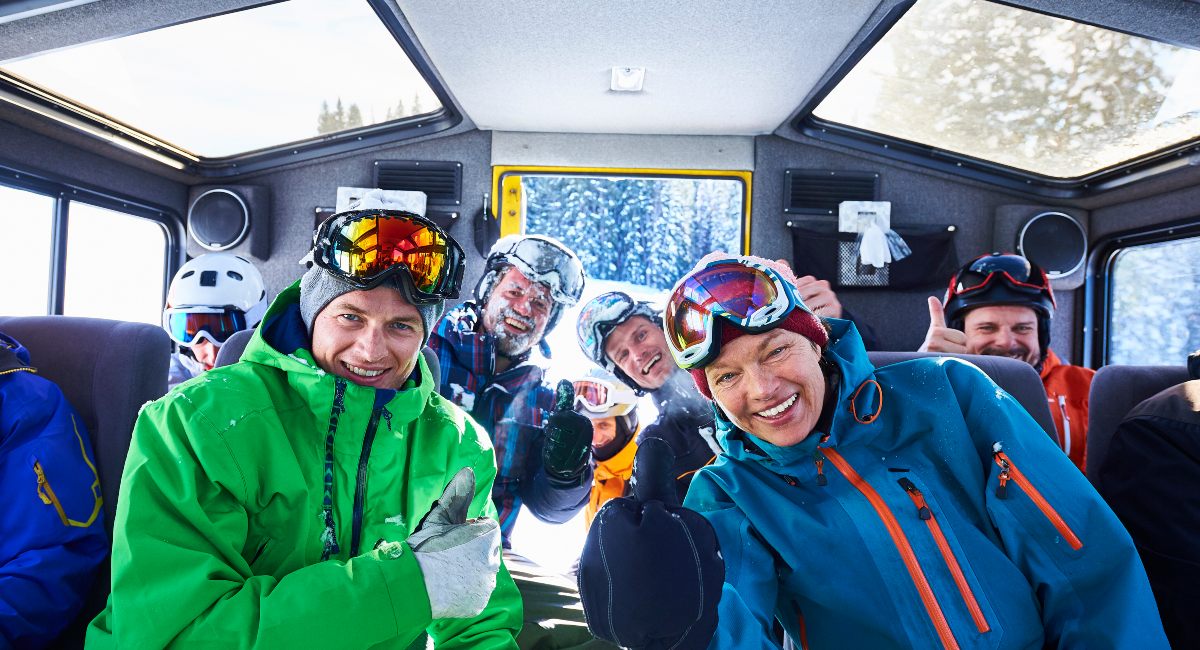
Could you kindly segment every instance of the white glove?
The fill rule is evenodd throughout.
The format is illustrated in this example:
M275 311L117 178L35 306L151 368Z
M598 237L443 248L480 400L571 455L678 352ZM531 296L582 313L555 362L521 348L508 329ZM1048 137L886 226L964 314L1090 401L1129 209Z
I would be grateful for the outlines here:
M475 475L469 466L456 473L415 531L406 540L414 553L423 575L434 619L475 617L483 611L496 585L497 574L500 566L501 538L498 523L490 518L467 519L467 512L475 493Z

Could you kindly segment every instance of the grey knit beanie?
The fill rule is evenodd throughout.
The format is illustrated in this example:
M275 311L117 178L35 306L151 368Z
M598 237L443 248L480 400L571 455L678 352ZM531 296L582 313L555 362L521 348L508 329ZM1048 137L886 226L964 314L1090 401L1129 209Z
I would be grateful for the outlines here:
M353 286L339 279L324 269L314 264L306 271L301 280L299 303L302 319L311 338L315 318L328 304L341 295L358 290ZM415 307L420 314L424 328L422 345L427 344L433 327L444 311L445 301L421 304L412 301L404 284L395 276L391 276L382 286L390 287L400 292L404 299Z

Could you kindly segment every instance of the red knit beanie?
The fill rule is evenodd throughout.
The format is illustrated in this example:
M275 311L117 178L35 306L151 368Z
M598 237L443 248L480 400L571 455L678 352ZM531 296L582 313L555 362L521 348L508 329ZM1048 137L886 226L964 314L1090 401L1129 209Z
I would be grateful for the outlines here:
M803 308L797 307L784 319L775 326L804 336L823 349L828 344L828 333L818 317ZM718 317L714 325L718 332L719 342L722 346L739 337L749 333L726 319ZM700 367L689 370L700 393L709 400L713 399L704 369Z

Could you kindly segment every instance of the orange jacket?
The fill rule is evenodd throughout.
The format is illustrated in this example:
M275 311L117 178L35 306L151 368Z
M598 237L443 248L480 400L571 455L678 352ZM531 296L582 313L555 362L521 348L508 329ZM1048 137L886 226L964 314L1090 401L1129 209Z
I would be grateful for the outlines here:
M597 462L594 472L594 479L589 501L585 510L586 523L589 527L600 507L609 500L624 496L628 482L632 475L633 463L637 447L637 434L631 437L630 442L615 455L607 460Z
M1095 371L1091 369L1063 363L1052 350L1048 350L1040 374L1047 396L1048 406L1059 435L1060 445L1073 463L1083 472L1086 468L1086 434L1088 422L1089 394Z

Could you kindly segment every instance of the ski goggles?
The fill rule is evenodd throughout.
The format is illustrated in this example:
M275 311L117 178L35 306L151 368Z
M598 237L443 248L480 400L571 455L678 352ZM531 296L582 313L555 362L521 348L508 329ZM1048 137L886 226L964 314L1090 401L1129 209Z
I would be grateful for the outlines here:
M1045 293L1049 295L1052 305L1056 305L1048 276L1038 267L1033 265L1024 257L1011 254L992 254L979 257L954 277L948 289L947 298L957 295L967 295L987 288L994 282L1001 282L1016 291L1033 294Z
M182 307L165 309L163 315L163 326L173 340L180 345L189 347L197 343L202 339L208 339L213 345L220 347L233 333L249 328L245 312L235 308Z
M629 400L633 393L630 389L617 386L605 380L593 378L588 378L575 381L574 386L575 393L574 404L576 409L581 408L591 413L606 416L619 416L627 414L636 406L636 400ZM619 401L623 398L628 401Z
M402 269L411 281L412 301L421 303L457 298L464 267L464 255L460 246L434 223L416 214L403 211L378 209L352 211L336 214L321 224L314 235L313 262L360 290L371 290Z
M773 269L749 260L732 258L713 262L683 278L673 290L664 313L664 327L669 349L677 365L686 370L702 367L712 361L719 350L716 317L722 317L751 333L759 333L771 328L784 319L797 307L810 312L793 285Z

